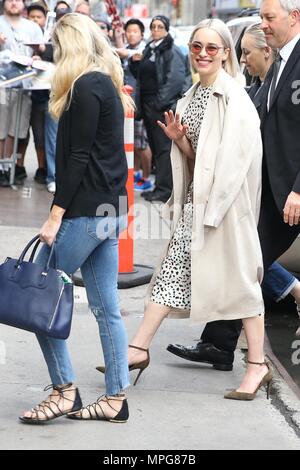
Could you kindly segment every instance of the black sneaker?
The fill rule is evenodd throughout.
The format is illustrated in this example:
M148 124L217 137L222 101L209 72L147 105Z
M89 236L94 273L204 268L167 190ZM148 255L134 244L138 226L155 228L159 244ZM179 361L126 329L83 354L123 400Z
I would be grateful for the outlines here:
M27 175L25 167L23 166L16 165L15 170L15 179L18 180L22 180L28 177L27 176Z
M35 174L34 179L38 184L41 184L46 185L47 183L46 179L47 177L47 170L44 168L38 168Z
M9 176L7 172L0 172L0 187L9 187L10 185L9 180Z
M169 194L161 191L159 190L156 190L148 192L143 192L142 195L145 200L149 202L161 202L165 203L169 200L170 196L170 192Z

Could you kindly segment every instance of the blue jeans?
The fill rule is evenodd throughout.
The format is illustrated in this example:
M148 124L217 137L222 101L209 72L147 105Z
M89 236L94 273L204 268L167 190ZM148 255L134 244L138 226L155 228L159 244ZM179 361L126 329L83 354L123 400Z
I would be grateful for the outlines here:
M286 297L295 286L298 282L296 278L288 271L281 266L278 262L274 262L270 267L265 274L264 279L262 285L262 289L265 296L274 301L278 302Z
M56 247L57 267L68 274L72 274L80 267L87 292L89 304L98 324L106 368L105 378L107 395L116 395L129 386L129 375L127 354L128 342L124 323L120 313L117 288L118 268L118 234L126 228L127 216L117 218L107 217L83 217L68 219L64 219L56 239ZM54 339L43 335L37 335L38 340L48 367L52 383L58 385L75 382L75 376L65 340ZM36 261L44 266L50 251L49 246L43 244Z
M52 117L47 109L45 112L45 149L47 165L47 184L55 182L55 161L56 143L58 124Z

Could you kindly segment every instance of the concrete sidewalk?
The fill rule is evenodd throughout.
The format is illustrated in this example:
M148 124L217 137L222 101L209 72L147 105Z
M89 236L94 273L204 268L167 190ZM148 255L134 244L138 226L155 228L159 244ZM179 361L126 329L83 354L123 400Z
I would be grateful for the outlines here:
M74 422L62 418L44 426L26 426L18 423L17 416L24 410L36 405L46 396L42 390L50 381L34 335L0 325L0 385L1 389L0 422L0 449L51 449L130 450L145 449L149 450L226 449L273 449L300 450L299 434L295 430L300 411L299 400L278 376L275 389L283 389L288 405L288 410L281 404L283 412L279 410L277 394L273 394L272 400L267 401L265 393L261 391L253 402L236 402L223 399L224 390L238 386L244 373L243 353L238 349L234 371L229 373L217 372L209 366L186 362L168 353L165 347L173 341L188 344L201 335L201 327L191 327L188 320L167 320L162 326L151 346L151 365L142 375L136 387L131 387L128 392L130 418L127 424L120 425L104 422ZM72 333L69 343L84 404L92 402L104 391L104 378L94 367L103 363L95 320L88 310L84 289L76 288L76 305ZM21 202L22 192L10 193L11 197L22 204L22 212L16 211L15 224L11 216L0 210L0 263L8 256L17 256L24 245L38 230L47 213L47 207L43 213L38 203L44 198L43 206L49 198L45 194L40 198L41 189L32 185L32 198ZM133 335L142 316L146 286L120 291L121 307L130 339ZM152 241L140 240L136 242L135 262L156 265L163 244L161 240ZM5 190L0 189L0 200L5 191L6 199L10 198ZM294 420L294 427L289 422L291 415ZM30 217L30 206L35 215ZM137 372L132 372L132 380Z
M202 332L190 327L188 320L166 320L154 341L151 350L151 366L145 371L137 385L129 390L130 420L125 426L99 422L85 423L71 422L63 418L43 427L30 427L19 424L16 418L21 411L38 403L45 395L41 389L49 383L49 378L34 335L0 325L0 373L1 395L0 449L223 449L300 449L300 440L281 414L261 391L254 402L248 403L223 400L223 391L238 385L244 372L242 352L238 352L233 373L218 372L209 367L183 361L165 351L167 343L179 341L187 345ZM85 303L76 303L72 335L69 343L78 375L78 381L85 404L94 401L104 390L104 378L94 369L96 365L103 364L95 322ZM143 311L143 303L146 287L120 291L121 305L130 339L136 329ZM36 229L21 228L17 229L1 226L0 231L0 244L1 262L6 255L16 255L27 240L35 233ZM147 254L153 263L157 256L157 250L147 243ZM84 292L76 288L76 301L84 302ZM141 241L137 251L137 261L144 262L139 252L145 253ZM297 402L291 393L290 398L295 406Z

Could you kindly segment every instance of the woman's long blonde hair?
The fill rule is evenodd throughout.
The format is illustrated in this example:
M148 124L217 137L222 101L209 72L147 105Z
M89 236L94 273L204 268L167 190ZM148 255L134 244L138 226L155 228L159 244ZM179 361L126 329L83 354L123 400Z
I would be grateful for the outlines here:
M190 42L193 42L194 37L198 30L203 29L209 29L213 30L218 33L221 38L224 47L229 50L229 54L227 59L224 63L224 70L230 75L234 78L237 78L240 73L240 69L238 61L232 36L230 31L226 24L220 19L207 19L200 22L195 28L192 33L191 37Z
M94 21L87 16L75 13L71 13L65 15L59 20L54 29L52 37L54 49L54 60L56 67L51 84L51 91L49 109L54 118L58 119L61 115L68 107L71 101L74 84L78 78L87 73L93 71L98 71L108 75L111 79L122 101L125 111L129 108L134 106L130 96L123 91L124 75L120 60L116 53L113 51L106 38Z

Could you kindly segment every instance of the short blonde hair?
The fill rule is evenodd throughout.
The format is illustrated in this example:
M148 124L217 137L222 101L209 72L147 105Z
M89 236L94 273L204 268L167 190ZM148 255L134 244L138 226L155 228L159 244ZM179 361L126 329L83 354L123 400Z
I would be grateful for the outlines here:
M229 29L225 23L219 19L207 19L202 21L196 26L191 35L190 42L192 42L197 31L204 29L211 29L218 33L222 41L224 48L228 49L229 51L228 59L224 63L224 68L226 72L235 78L239 75L240 71L238 60L236 55L235 48L233 40L231 33Z
M77 79L88 72L97 71L109 75L122 101L125 110L134 105L131 98L123 92L123 85L124 75L120 60L116 53L113 51L106 38L94 21L87 16L75 13L71 13L65 15L59 20L54 29L52 37L54 49L54 60L56 67L52 80L52 86L50 98L49 109L52 115L57 119L59 118L65 109L67 109L71 101L74 85Z
M272 52L273 58L275 58L276 52L277 51L273 49L267 44L264 32L263 31L260 26L261 23L256 23L247 27L244 33L244 37L247 34L251 36L254 40L254 46L259 49L263 49L267 48L271 50Z

